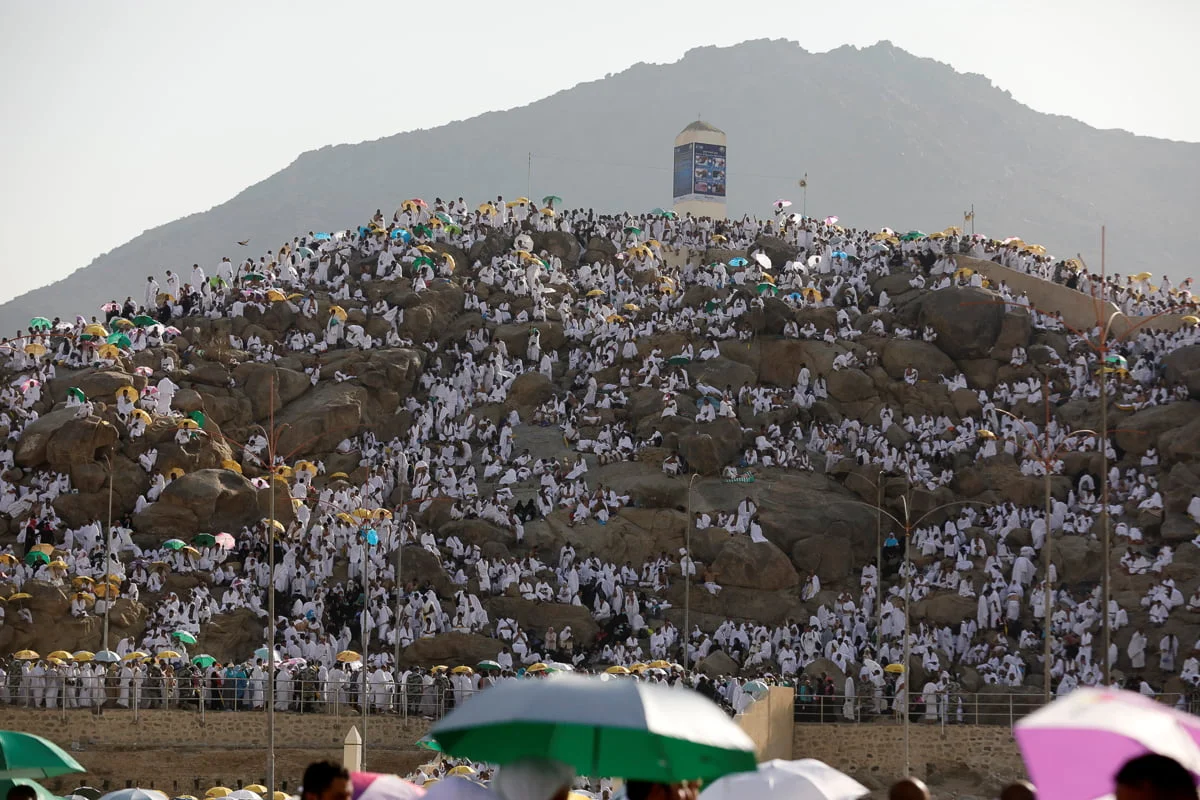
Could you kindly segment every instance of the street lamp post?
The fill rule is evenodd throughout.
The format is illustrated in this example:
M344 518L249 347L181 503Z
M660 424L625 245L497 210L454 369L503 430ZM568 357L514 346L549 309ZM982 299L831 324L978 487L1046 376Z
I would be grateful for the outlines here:
M876 563L877 569L875 590L876 594L876 619L877 623L876 634L876 657L882 645L882 579L883 575L882 552L882 509L885 489L884 474L881 470L877 475L877 481L873 481L860 473L852 472L847 477L857 477L872 485L877 490L876 517Z
M110 455L104 456L109 475L109 482L107 504L107 521L105 533L105 549L103 579L110 586L106 591L102 631L102 650L109 652L110 609L112 602L111 591L111 583L108 579L112 564L112 517L115 476Z
M686 564L684 569L685 595L684 622L682 636L683 664L685 672L689 669L690 619L690 582L691 572L694 567L690 546L690 542L693 525L693 513L692 494L695 481L699 477L699 473L692 473L688 484L687 503L687 517L685 521L685 550Z

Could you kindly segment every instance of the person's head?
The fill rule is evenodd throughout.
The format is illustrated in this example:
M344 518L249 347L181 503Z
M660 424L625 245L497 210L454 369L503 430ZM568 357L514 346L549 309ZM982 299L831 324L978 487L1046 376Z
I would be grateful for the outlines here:
M302 800L349 800L352 793L351 788L350 775L347 769L337 762L327 760L311 763L305 770L302 781Z
M1194 800L1198 797L1195 778L1190 771L1173 759L1159 754L1149 754L1126 761L1114 778L1116 800Z
M627 781L625 785L628 800L696 800L698 793L695 784L687 783L678 783L672 784L643 781Z
M923 781L912 777L907 777L897 782L890 787L888 795L889 800L930 800L931 795Z
M552 760L540 758L526 758L505 765L499 769L492 782L492 788L505 800L567 800L575 775L574 769L568 765Z
M15 784L7 792L6 800L37 800L37 792L33 786L21 784Z

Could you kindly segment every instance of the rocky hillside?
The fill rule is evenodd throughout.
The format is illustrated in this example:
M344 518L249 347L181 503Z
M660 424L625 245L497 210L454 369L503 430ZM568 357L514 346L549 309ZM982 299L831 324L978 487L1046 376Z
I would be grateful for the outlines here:
M724 588L717 597L692 587L690 621L710 631L727 618L777 625L807 618L847 589L858 596L861 567L876 560L876 512L856 501L874 502L876 489L853 474L876 480L879 469L844 458L808 473L758 467L753 483L729 483L718 473L737 461L764 425L855 420L877 425L884 407L902 417L945 416L954 424L984 417L977 391L1036 377L1063 385L1054 363L1075 358L1067 335L1035 328L1024 310L1008 310L985 288L953 288L932 292L910 287L911 272L875 278L872 289L892 296L891 310L853 309L857 340L785 339L783 327L791 321L837 330L836 308L796 308L769 295L744 315L753 338L721 340L719 357L686 366L693 383L793 388L802 365L828 378L828 396L805 410L791 403L757 415L744 403L737 418L696 424L698 391L679 392L679 415L664 418L662 390L633 388L625 408L603 409L600 423L623 421L641 438L660 430L662 446L640 450L638 460L603 465L589 455L589 481L634 498L604 526L571 526L562 510L527 525L523 544L491 521L450 519L449 501L436 501L419 516L421 527L480 546L487 557L556 552L565 543L614 563L640 564L663 552L674 554L684 545L687 509L728 511L747 495L756 501L767 546L716 528L692 533L695 559L712 567ZM358 455L337 452L339 441L370 430L383 441L406 433L412 420L404 401L428 396L419 380L432 359L427 348L335 349L321 356L324 374L344 373L350 380L311 383L304 371L317 357L288 350L271 366L229 347L229 335L280 343L290 331L321 333L324 316L305 317L286 301L240 317L177 319L181 335L162 348L143 351L107 370L60 371L36 407L42 416L21 434L6 481L27 484L46 470L67 473L77 491L57 497L53 507L68 527L106 518L110 495L115 516L131 515L141 545L256 524L271 508L285 525L293 521L291 500L282 481L251 483L263 475L247 463L242 474L224 468L257 426L276 425L288 460L321 459L328 474L346 472L352 485L367 480ZM1142 454L1155 447L1165 511L1147 514L1130 504L1120 518L1144 531L1146 550L1170 544L1176 556L1168 571L1187 598L1200 583L1200 555L1187 505L1200 488L1200 344L1175 350L1164 359L1167 381L1187 384L1192 398L1134 411L1111 409L1120 468L1139 468ZM513 355L526 352L528 324L497 325L464 308L464 285L474 274L464 269L417 294L407 280L351 280L364 299L343 301L350 323L383 337L388 323L367 311L381 299L406 311L399 333L415 342L437 340L441 354L482 326ZM1004 453L982 460L975 445L954 457L954 481L935 490L886 479L885 508L900 517L907 502L914 518L939 505L959 501L1041 507L1044 480L1022 474L1016 459ZM474 414L496 420L514 410L521 416L515 443L536 458L571 456L557 428L528 425L538 407L552 397L577 390L562 321L554 310L538 326L543 350L561 353L553 380L533 371L516 378L505 403L476 407ZM176 411L203 411L206 435L180 446L175 420L157 416L142 439L131 439L108 399L122 386L146 387L138 366L158 371L165 351L175 354ZM98 620L69 618L66 593L47 584L28 586L35 620L58 619L56 626L9 621L0 631L0 651L95 647ZM1126 544L1115 539L1113 591L1132 621L1115 638L1123 650L1134 627L1178 633L1186 651L1196 639L1196 627L1182 608L1161 628L1149 625L1141 599L1161 575L1130 576L1115 566ZM571 624L582 642L598 629L585 609L504 596L485 600L490 616L513 616L525 627ZM1060 579L1077 593L1101 580L1102 546L1093 536L1056 539L1053 555ZM202 633L202 648L219 657L245 657L260 643L261 623L241 612L216 618ZM495 656L496 640L474 635L450 634L416 643L403 654L407 663L461 662ZM943 590L916 605L914 620L952 626L975 614L976 601ZM569 263L613 256L611 244L595 239L584 248L568 235L537 234L534 246ZM435 558L414 545L405 550L405 577L429 582L451 609L454 586ZM156 502L134 515L134 504L151 481L137 458L151 446L158 451L157 471L183 470ZM1054 497L1065 500L1080 475L1100 473L1100 454L1080 451L1065 456L1063 474L1052 479ZM1060 423L1075 428L1099 428L1099 401L1075 398L1052 409ZM141 603L119 600L114 617L117 635L138 634L157 598L144 593ZM496 234L475 243L470 254L441 243L433 248L463 264L512 250L512 238ZM684 300L690 306L755 297L747 289L691 286ZM677 352L689 339L681 333L663 333L637 340L638 355ZM478 283L478 297L520 313L531 300ZM677 453L700 475L689 497L688 478L665 476L660 463ZM876 319L890 329L932 327L937 342L871 334ZM667 617L682 626L684 584L676 579L661 598L673 604ZM94 405L87 417L61 403L70 386L80 388ZM781 263L794 253L780 240L762 240L756 246ZM822 593L803 601L798 588L809 572L820 576ZM1156 688L1179 689L1178 679L1158 672L1156 662L1145 672ZM851 350L872 366L835 370L833 359ZM711 250L696 255L700 263L725 262L745 251ZM172 575L164 590L183 591L206 577ZM23 521L0 519L0 541L11 542ZM962 372L971 388L952 390L938 378ZM900 449L913 438L895 424L886 435ZM1014 412L1040 420L1041 404L1017 403ZM1017 529L1008 538L1013 549L1030 541L1029 529ZM960 669L965 689L982 685L973 668ZM1027 348L1028 364L1008 363L1013 347ZM738 665L717 659L708 668L729 673ZM616 367L596 375L600 383L617 381ZM903 380L909 366L923 377L914 384ZM1041 673L1031 665L1028 684L1038 685ZM495 484L480 481L481 495L489 495ZM322 309L331 303L328 294L316 293ZM937 559L915 556L921 568ZM1021 623L1033 624L1025 603ZM925 675L914 662L917 686Z

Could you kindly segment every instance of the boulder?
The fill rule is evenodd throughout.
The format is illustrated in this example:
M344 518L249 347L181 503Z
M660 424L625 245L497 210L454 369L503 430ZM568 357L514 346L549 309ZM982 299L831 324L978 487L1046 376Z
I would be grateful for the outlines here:
M957 368L953 360L933 344L918 340L888 340L882 351L881 364L893 380L903 380L905 369L910 366L916 369L921 379L928 381L937 380L939 375L951 376L957 372Z
M419 639L401 652L401 666L429 668L436 665L467 665L472 666L483 660L494 659L504 644L498 639L486 636L451 632L427 639Z
M505 404L506 410L516 410L522 419L528 419L534 410L554 396L555 388L550 379L540 372L527 372L518 376L511 385Z
M1162 435L1186 426L1200 415L1200 401L1186 400L1142 409L1121 421L1119 428L1110 420L1110 429L1115 429L1115 439L1118 446L1127 453L1140 455L1148 449L1157 445Z
M1200 344L1192 344L1175 350L1163 356L1162 363L1165 369L1165 377L1169 384L1186 384L1192 399L1200 400Z
M874 383L866 373L859 369L833 370L827 377L827 387L831 398L844 403L859 401L877 396L877 391Z
M111 452L111 448L120 440L118 430L110 422L94 417L69 419L50 434L45 447L45 461L54 470L64 472L69 471L73 466L92 462L101 454Z
M555 603L545 603L528 601L518 597L494 597L483 600L483 604L492 621L502 618L515 619L522 629L534 631L539 637L545 634L546 628L552 626L560 633L565 626L570 626L574 641L582 643L591 643L599 631L599 626L586 607Z
M818 375L829 376L833 371L833 360L845 351L844 347L820 341L787 339L769 339L761 341L761 360L759 366L759 381L779 387L790 387L795 385L801 366L806 365L814 378ZM723 347L721 353L726 354Z
M775 590L795 587L799 582L799 575L787 556L775 545L769 542L754 543L746 536L734 536L726 542L712 565L719 575L721 584L766 590Z
M964 597L952 592L940 592L913 604L912 609L914 620L926 620L937 626L955 626L964 620L974 618L977 611L977 599L968 597Z
M533 234L534 250L539 253L544 251L553 256L557 256L562 262L564 267L569 269L579 264L580 257L582 248L577 238L569 233L561 231L551 231Z
M953 359L971 359L988 357L999 338L1005 315L1005 306L993 292L974 287L953 287L926 294L921 300L918 315L919 324L932 326L937 335L937 347Z
M798 248L794 245L781 238L770 236L759 236L749 249L749 252L763 252L771 259L771 270L782 270L785 264L796 259L799 254Z
M208 469L187 474L169 483L156 502L150 505L134 517L134 528L141 533L155 535L160 541L172 538L189 538L199 532L235 531L245 526L259 521L264 516L259 508L258 491L246 478L230 470Z
M696 663L696 670L712 678L731 675L736 676L741 671L737 662L722 650L714 650L705 658Z
M255 362L246 362L238 366L233 373L233 378L242 392L249 401L254 419L259 420L266 418L270 413L278 411L298 398L311 388L310 377L302 372L277 368L267 364Z
M277 417L279 433L278 451L298 457L312 453L333 450L340 441L358 434L364 418L364 407L367 403L369 394L367 388L348 382L344 383L322 382L318 387L287 406Z
M692 470L703 475L715 475L726 465L732 462L741 450L743 438L740 424L735 420L720 418L714 422L695 427L691 433L684 434L679 437L679 452Z

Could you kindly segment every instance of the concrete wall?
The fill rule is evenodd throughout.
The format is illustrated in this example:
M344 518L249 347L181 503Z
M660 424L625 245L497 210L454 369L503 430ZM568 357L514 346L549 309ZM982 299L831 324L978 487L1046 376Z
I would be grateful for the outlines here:
M936 786L941 783L966 784L977 783L990 790L997 790L1007 783L1025 776L1022 760L1010 729L1005 726L946 726L914 724L910 726L909 750L912 774ZM871 787L886 786L904 774L903 728L900 724L882 723L799 725L795 728L793 757L819 759L859 779Z
M4 708L0 712L0 729L20 730L43 736L71 752L89 772L84 776L66 776L46 781L48 788L64 790L83 784L121 788L128 782L148 788L152 783L163 791L199 795L215 784L230 786L264 781L266 772L266 713L257 712L211 712L149 710L140 712L136 723L132 711L108 710L98 716L82 710L60 711ZM306 764L321 759L342 760L344 738L352 726L363 727L360 716L281 713L276 715L276 783L296 788ZM435 755L414 746L429 729L428 721L386 716L369 717L365 734L367 770L404 773Z
M1004 281L1015 293L1025 292L1034 306L1047 312L1060 311L1066 325L1085 332L1097 326L1097 319L1106 320L1119 309L1115 304L1107 301L1099 301L1089 295L1050 281L1005 267L993 262L957 255L959 264L981 273L994 284ZM1144 317L1118 317L1113 321L1111 332L1118 337L1135 326L1175 330L1182 326L1182 314L1167 314L1148 323Z
M794 730L794 689L787 687L772 687L768 695L750 705L743 714L738 715L736 721L755 743L759 761L792 758Z

